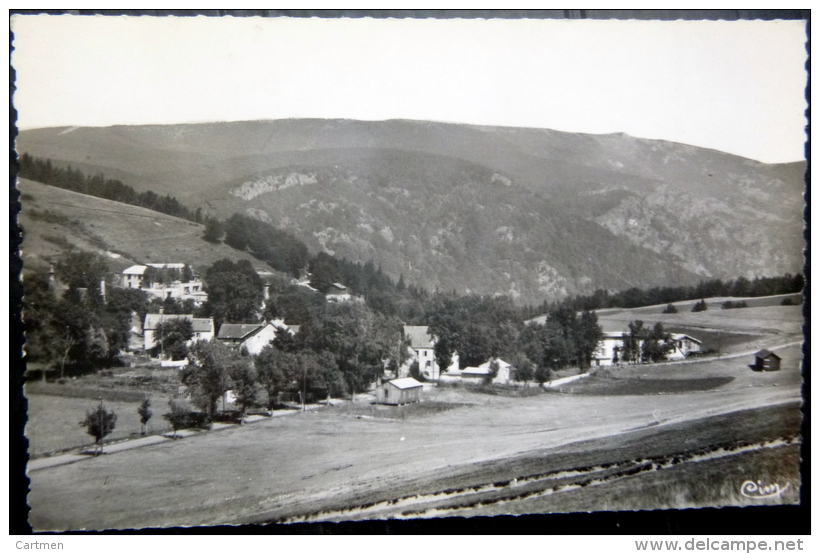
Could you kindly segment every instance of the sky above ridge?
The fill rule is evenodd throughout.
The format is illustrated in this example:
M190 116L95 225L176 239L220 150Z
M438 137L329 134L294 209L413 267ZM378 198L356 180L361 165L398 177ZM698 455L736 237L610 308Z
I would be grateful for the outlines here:
M309 117L378 120L400 118L474 124L545 128L584 133L621 133L711 148L770 163L802 160L805 138L806 34L804 21L678 21L370 19L53 16L14 16L12 20L16 90L13 99L20 129L59 126L184 123Z

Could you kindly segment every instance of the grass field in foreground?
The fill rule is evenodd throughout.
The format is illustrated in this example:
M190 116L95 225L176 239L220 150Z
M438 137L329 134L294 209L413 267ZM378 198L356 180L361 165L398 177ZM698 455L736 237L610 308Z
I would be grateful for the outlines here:
M729 448L786 438L793 441L800 428L801 414L797 404L736 412L690 422L650 427L605 439L590 440L520 456L483 463L461 472L449 471L434 477L425 477L381 493L386 505L348 503L347 507L330 508L307 519L316 521L403 517L440 517L586 511L681 508L700 506L752 505L794 503L799 498L799 443L728 455L713 460L691 461L677 458L683 452L692 456L722 447ZM609 465L592 478L615 477L608 482L533 498L515 498L538 492L538 483L528 488L520 485L535 476L563 471L584 473L584 468ZM788 491L776 498L763 499L743 497L739 488L747 479L788 486ZM650 458L675 460L675 467L629 475ZM571 475L563 480L566 484L586 481L585 477L573 479ZM619 477L617 466L623 466L625 473ZM300 516L286 521L301 521ZM482 489L498 487L488 492Z
M97 408L98 401L91 399L48 395L28 394L28 421L25 432L29 442L29 456L33 458L51 452L80 447L93 444L94 440L79 423L85 419L86 411ZM137 413L139 402L105 401L106 409L114 411L117 415L116 429L105 440L106 442L126 438L141 432L141 427ZM152 399L152 409L154 414L148 424L148 433L162 432L171 429L161 415L167 411L166 399Z

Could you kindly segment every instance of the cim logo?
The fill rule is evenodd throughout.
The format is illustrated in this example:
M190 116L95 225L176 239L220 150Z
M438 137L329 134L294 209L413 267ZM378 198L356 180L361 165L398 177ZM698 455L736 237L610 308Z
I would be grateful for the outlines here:
M778 497L791 488L788 482L784 487L777 483L771 484L766 484L761 480L756 481L746 480L741 486L740 491L743 496L750 498L769 498Z

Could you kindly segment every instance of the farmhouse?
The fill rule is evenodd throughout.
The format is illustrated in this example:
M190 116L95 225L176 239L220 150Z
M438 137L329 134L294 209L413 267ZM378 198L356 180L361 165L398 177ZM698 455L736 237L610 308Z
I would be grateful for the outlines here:
M414 326L404 325L404 334L405 340L409 340L409 346L413 351L413 358L419 363L419 372L425 379L432 380L438 380L441 372L434 355L435 338L429 334L429 330L427 326ZM451 361L450 369L458 369L458 356L454 354Z
M626 333L618 331L614 332L605 332L592 356L591 362L593 366L608 366L621 362L625 338L630 336ZM667 356L667 360L683 360L691 353L701 351L702 347L701 341L689 335L677 333L672 333L670 337L670 343L674 346ZM640 348L643 341L638 341Z
M265 323L239 324L231 324L225 323L220 328L217 338L224 343L240 350L243 348L251 355L257 355L276 338L276 332L280 329L286 330L292 334L295 333L281 320L275 320Z
M604 332L602 338L599 342L596 349L593 353L591 360L592 366L607 366L615 364L619 362L621 358L621 353L623 346L624 332Z
M702 342L695 338L685 334L673 333L671 336L671 341L674 346L674 350L669 353L668 358L670 360L678 360L686 358L690 353L697 352L701 352Z
M353 297L347 287L339 283L333 283L327 290L326 294L326 298L328 302L350 301Z
M509 384L511 380L511 364L499 359L491 359L476 367L468 367L461 369L455 369L451 368L442 376L446 378L457 377L461 379L479 383L489 380L494 384ZM498 371L496 375L492 377L492 370L491 366L493 362L498 362Z
M159 324L165 321L169 321L175 319L186 319L192 322L194 335L188 344L202 340L213 340L215 333L213 318L194 318L192 314L146 314L143 325L144 350L149 350L157 346L154 334Z
M766 349L763 349L754 354L754 362L752 369L756 371L776 371L780 369L781 357Z
M174 280L170 282L152 282L150 276L153 270L173 270L179 274L185 267L184 263L149 263L145 265L134 265L124 270L120 275L120 285L124 288L138 288L153 296L161 299L172 298L183 300L191 299L198 305L207 301L207 294L203 290L203 282L196 278L188 281Z
M412 378L400 378L382 383L375 391L376 397L378 403L393 405L401 405L416 402L420 402L421 398L422 384Z

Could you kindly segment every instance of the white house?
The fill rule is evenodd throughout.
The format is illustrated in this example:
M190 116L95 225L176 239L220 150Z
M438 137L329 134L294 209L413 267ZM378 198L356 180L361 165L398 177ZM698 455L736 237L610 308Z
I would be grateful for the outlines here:
M591 360L592 366L607 366L615 364L621 361L623 345L623 340L625 333L621 332L604 332L602 338L599 342L596 349L593 353Z
M143 284L144 274L148 267L144 265L135 265L125 269L121 274L121 283L124 288L142 288Z
M671 336L671 340L674 345L674 349L669 354L668 359L673 360L678 360L686 358L691 353L696 352L700 352L702 348L702 342L695 338L685 334L673 333Z
M249 355L257 355L276 338L276 333L278 329L282 329L286 330L292 334L295 333L281 320L274 320L266 323L242 324L223 324L220 328L217 338L224 343L235 347L239 349L245 348Z
M438 380L441 373L440 368L435 359L434 351L435 337L429 334L428 326L414 326L404 325L404 336L410 340L410 347L413 351L413 358L418 362L420 375L429 380ZM454 353L448 369L458 369L458 355Z
M624 343L624 339L629 337L628 333L622 332L605 332L592 357L592 366L608 366L622 362L622 355ZM700 340L685 334L674 333L670 335L671 339L671 343L674 347L667 356L667 360L680 360L686 358L691 352L700 352L702 344ZM639 341L639 347L642 346L643 341Z
M149 268L183 270L186 264L180 263L149 263L144 265L134 265L124 270L120 275L120 283L123 288L138 288L153 296L161 299L172 298L183 300L190 299L199 305L207 300L207 294L203 290L203 282L198 279L184 282L177 280L167 284L149 282L146 275Z
M442 375L442 379L447 380L460 379L480 383L486 381L491 374L491 365L493 361L498 362L498 373L490 380L494 384L509 384L512 380L511 369L512 365L500 359L491 359L476 367L467 367L462 369L450 367L447 372Z
M143 325L143 332L144 346L145 350L149 350L157 346L154 335L157 328L160 323L176 319L185 319L191 321L194 334L188 345L201 340L210 340L214 338L215 332L214 323L212 318L194 318L192 314L161 314L146 314Z

